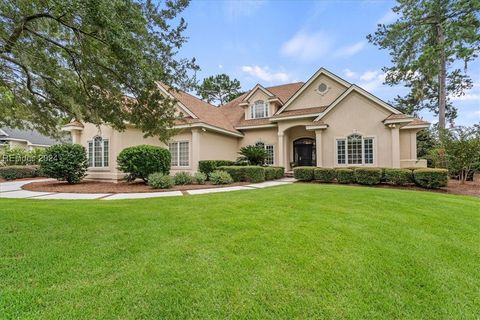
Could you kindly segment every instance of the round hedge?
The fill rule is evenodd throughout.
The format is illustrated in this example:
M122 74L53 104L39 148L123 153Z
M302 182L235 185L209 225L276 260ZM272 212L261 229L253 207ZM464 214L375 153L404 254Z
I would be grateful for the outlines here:
M150 174L148 177L148 185L153 188L156 189L168 189L174 186L174 181L173 177L158 172L156 173Z
M388 168L386 168L384 172L385 178L386 183L391 183L397 185L405 185L413 182L413 174L412 170L408 169Z
M122 150L118 156L117 159L118 168L127 174L125 178L128 181L132 181L138 178L148 182L148 176L153 173L159 172L165 175L169 175L171 160L171 153L166 149L161 147L148 145L139 145L137 146L129 147Z
M432 169L427 168L423 169L417 169L413 171L415 183L421 187L433 189L447 186L448 180L448 169Z
M355 178L356 182L360 184L367 185L373 185L378 184L381 182L382 176L382 169L380 168L357 168L354 170Z
M340 169L336 169L336 174L337 182L343 184L349 184L355 182L355 176L354 171L353 169L343 168L338 168Z
M86 151L84 147L78 144L57 144L46 149L45 154L40 163L42 173L51 178L54 178L60 181L66 181L70 184L78 183L86 176L86 172L88 167Z
M310 167L306 166L304 167L296 167L293 169L294 173L294 178L301 181L310 181L314 179L314 173L315 167Z

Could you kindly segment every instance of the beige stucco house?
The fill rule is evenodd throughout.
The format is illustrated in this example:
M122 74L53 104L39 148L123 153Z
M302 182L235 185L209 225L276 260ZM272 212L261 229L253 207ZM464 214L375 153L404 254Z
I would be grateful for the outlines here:
M141 144L161 145L169 148L172 154L172 171L198 171L198 160L236 160L240 147L254 144L264 147L269 153L268 164L285 167L287 171L296 166L342 167L353 166L391 167L426 167L426 160L417 160L416 133L429 126L427 122L404 114L365 90L344 80L321 67L308 81L268 87L258 84L248 92L221 107L215 107L187 93L168 90L162 86L161 91L177 100L178 114L182 115L174 128L181 129L166 146L156 138L144 138L141 131L132 127L120 133L107 126L96 127L92 124L74 121L63 129L71 132L72 142L84 145L88 151L90 164L87 178L96 179L115 180L123 178L124 174L116 169L116 156L126 147Z

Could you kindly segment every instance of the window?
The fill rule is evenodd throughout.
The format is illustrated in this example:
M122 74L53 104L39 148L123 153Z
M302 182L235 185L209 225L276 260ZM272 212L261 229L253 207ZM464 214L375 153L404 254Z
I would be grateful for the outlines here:
M254 119L259 118L263 118L268 117L268 106L264 101L260 100L259 100L255 102L254 103L251 107L251 118Z
M109 167L109 142L107 139L103 139L99 136L95 136L92 141L88 141L88 163L89 167Z
M358 134L353 134L344 139L340 139L336 140L337 152L337 164L346 164L350 165L367 164L373 164L374 160L374 147L373 138L365 138Z
M326 84L322 82L322 84L321 82L317 88L317 92L322 95L326 94L329 89L329 88Z
M267 154L267 156L265 160L265 164L268 165L274 165L274 146L272 145L265 144L262 142L257 142L255 145L258 147L264 148L266 150Z
M180 166L185 167L189 166L189 142L187 141L181 141L179 142L175 142L169 143L169 150L171 154L171 166Z

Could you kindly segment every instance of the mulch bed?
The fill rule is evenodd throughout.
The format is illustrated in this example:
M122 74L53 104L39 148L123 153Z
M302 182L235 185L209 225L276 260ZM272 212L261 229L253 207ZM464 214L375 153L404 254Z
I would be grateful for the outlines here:
M208 182L203 185L193 184L195 185L181 185L175 186L169 189L154 189L142 182L134 182L130 183L124 182L115 183L109 182L89 181L85 180L77 184L72 185L65 182L56 181L33 182L23 186L22 189L31 191L50 192L73 193L133 193L156 192L179 191L183 191L197 189L202 189L223 187L238 186L249 184L251 184L246 182L235 183L227 185L214 185Z
M370 186L361 185L357 184L349 184L352 185L366 187L386 188L390 188L406 190L424 191L441 193L461 195L464 195L480 197L480 182L466 181L463 185L457 180L449 180L447 187L442 188L438 189L427 189L419 187L415 185L404 186L400 186L387 184L382 184ZM313 183L318 183L317 181Z

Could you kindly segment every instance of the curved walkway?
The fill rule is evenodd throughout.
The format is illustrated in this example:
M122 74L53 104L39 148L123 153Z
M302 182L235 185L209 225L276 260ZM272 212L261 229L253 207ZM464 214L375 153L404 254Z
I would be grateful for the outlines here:
M296 180L292 178L284 178L282 179L247 185L239 186L213 188L189 190L183 192L179 191L150 192L148 193L106 193L102 194L96 193L63 193L41 192L23 190L22 186L31 182L48 181L53 179L31 180L26 180L0 183L0 198L8 198L39 199L82 200L89 199L110 200L135 199L176 196L206 194L211 193L226 192L244 190L251 190L294 183Z

